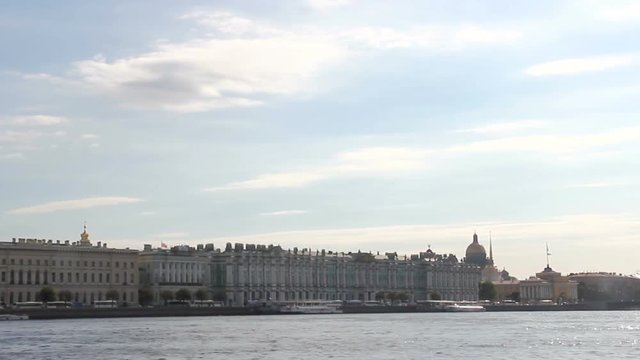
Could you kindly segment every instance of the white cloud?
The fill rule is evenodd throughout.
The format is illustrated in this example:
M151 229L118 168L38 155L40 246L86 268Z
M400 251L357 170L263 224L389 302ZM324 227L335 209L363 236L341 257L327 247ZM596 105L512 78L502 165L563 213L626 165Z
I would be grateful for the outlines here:
M569 188L604 188L617 187L629 185L629 183L621 181L600 181L598 182L589 182L585 183L573 184L566 186Z
M262 216L284 216L297 215L306 214L309 212L305 210L280 210L282 211L277 211L260 213L259 215Z
M7 211L7 214L24 215L46 213L69 210L85 209L104 206L109 206L132 203L142 202L142 199L129 197L93 197L80 199L50 202L33 206L19 208Z
M11 160L20 159L24 157L25 156L21 153L8 153L4 154L0 154L0 160Z
M618 22L635 21L640 20L640 4L636 1L626 4L616 3L614 7L611 3L607 4L604 8L600 7L596 14L601 18L609 21ZM601 6L604 3L598 2Z
M102 55L74 63L74 72L78 81L89 90L104 94L129 107L179 112L199 112L222 108L258 106L264 104L272 96L296 96L315 92L316 79L325 71L352 58L362 50L402 48L408 47L441 50L458 50L469 46L512 43L519 37L519 33L511 30L491 29L472 25L419 27L400 29L370 27L362 28L332 29L293 26L287 27L267 25L226 12L213 12L195 11L180 17L205 27L207 33L187 42L158 42L150 52L109 60ZM325 5L339 3L324 1Z
M523 120L519 121L488 124L478 127L459 130L459 132L470 132L482 134L505 133L515 132L534 128L538 128L547 127L547 122L540 120Z
M621 56L612 56L592 57L565 59L542 63L531 66L525 69L525 74L536 77L541 76L566 75L571 75L588 72L594 72L607 70L631 64L633 60L630 56Z
M85 133L87 134L82 134L81 137L83 139L94 139L98 138L98 135L89 133Z
M252 179L230 183L220 186L207 188L203 191L219 191L303 187L323 180L352 177L395 176L402 172L412 172L424 170L428 167L428 160L436 160L453 155L501 152L509 153L518 152L526 152L557 155L569 155L636 141L640 141L640 126L614 129L602 132L576 135L549 134L537 135L509 136L460 144L445 145L439 148L407 147L371 147L337 154L334 158L322 165L285 172L261 174ZM501 132L518 129L523 126L502 124L480 130L488 132ZM596 156L603 155L601 150L589 154ZM605 151L604 154L615 154L615 152Z
M323 180L342 177L361 176L419 170L426 166L425 161L429 154L427 150L419 149L384 147L373 147L338 154L330 164L295 171L260 175L253 179L239 182L233 182L222 186L203 189L207 191L218 191L252 189L283 188L300 187Z
M519 32L511 30L491 29L468 25L455 27L449 26L433 26L412 27L407 29L402 29L379 27L363 27L350 29L337 34L337 38L354 46L377 49L416 48L442 50L458 50L472 46L496 44L510 44L516 41L520 36Z
M337 8L342 7L348 5L353 1L349 0L308 0L308 3L311 8L317 10L324 10Z
M26 116L18 116L10 117L4 120L0 121L2 123L13 125L24 126L49 126L62 124L67 122L69 120L63 117L47 115L30 115Z
M556 135L514 136L482 141L472 142L467 144L451 146L447 151L461 153L459 152L469 153L488 152L527 151L531 152L560 154L573 153L590 149L640 140L640 127L631 127L627 128L621 128L597 133L574 135Z

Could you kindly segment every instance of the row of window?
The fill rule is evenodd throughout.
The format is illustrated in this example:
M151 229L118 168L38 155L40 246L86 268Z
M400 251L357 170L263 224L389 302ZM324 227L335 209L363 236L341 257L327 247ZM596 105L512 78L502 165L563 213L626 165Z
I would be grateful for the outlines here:
M27 292L11 292L0 294L0 303L9 304L26 301L38 301L37 292L25 291ZM91 292L90 293L84 292L80 293L76 292L72 294L72 301L79 303L89 304L94 301L106 300L106 293L98 292L97 293ZM133 291L128 293L123 291L118 296L119 300L124 302L129 301L136 301L135 294Z
M50 281L52 284L59 283L74 283L73 279L72 272L66 273L66 282L65 279L65 273L61 272L35 271L28 270L26 271L20 270L16 271L12 270L8 272L4 271L0 272L0 283L19 284L46 284ZM111 273L83 273L75 272L75 283L111 283ZM114 273L115 283L120 283L120 273ZM131 273L129 277L131 285L135 283L135 274ZM127 272L124 271L122 278L125 283L127 282Z
M32 265L41 266L39 265L49 266L50 263L52 267L53 266L65 266L65 261L61 260L57 262L54 260L44 259L41 263L41 259L22 259L22 258L17 261L13 258L8 261L4 257L1 261L1 265L7 265L7 263L11 265L17 265L15 264L24 265ZM96 263L98 267L103 267L103 264L106 264L106 267L110 267L111 263L108 261L103 263L103 261L92 261L90 262L86 260L82 262L78 260L76 262L76 267L80 267L82 263L84 267L89 267L89 263L91 267L96 267ZM120 268L121 263L123 268L134 268L134 262L129 263L116 261L114 264L116 268ZM67 266L69 267L73 266L73 262L71 260L67 260Z

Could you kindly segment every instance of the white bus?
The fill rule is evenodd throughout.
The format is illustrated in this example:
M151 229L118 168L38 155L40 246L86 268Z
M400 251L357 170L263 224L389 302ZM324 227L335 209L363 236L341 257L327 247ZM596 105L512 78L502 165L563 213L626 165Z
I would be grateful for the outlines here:
M92 303L93 308L117 308L118 304L116 300L96 300Z
M43 302L27 301L25 302L16 302L15 304L15 308L22 309L36 309L43 308Z

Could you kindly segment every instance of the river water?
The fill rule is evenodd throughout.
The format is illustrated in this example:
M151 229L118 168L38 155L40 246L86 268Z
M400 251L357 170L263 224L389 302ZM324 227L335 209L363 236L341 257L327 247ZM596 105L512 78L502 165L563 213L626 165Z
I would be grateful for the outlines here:
M367 314L152 318L0 321L0 359L284 359L555 359L640 359L640 311L609 312L554 312Z

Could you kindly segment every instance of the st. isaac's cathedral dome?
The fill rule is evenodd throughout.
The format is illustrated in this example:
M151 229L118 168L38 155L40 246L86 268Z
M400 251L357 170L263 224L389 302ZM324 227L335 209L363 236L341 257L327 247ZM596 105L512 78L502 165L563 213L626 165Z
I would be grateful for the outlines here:
M479 266L483 266L487 264L487 256L485 248L478 242L478 237L476 233L474 233L473 238L473 242L467 247L466 252L466 258L465 262L467 263L474 264Z

